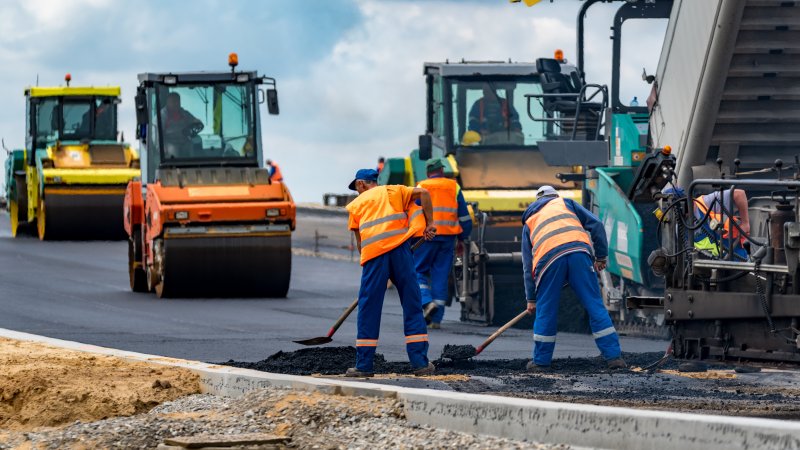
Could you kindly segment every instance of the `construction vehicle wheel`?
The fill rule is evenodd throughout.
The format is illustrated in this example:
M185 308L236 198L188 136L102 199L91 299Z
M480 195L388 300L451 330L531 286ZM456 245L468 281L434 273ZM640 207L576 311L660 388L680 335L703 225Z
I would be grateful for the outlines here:
M155 287L155 291L158 298L168 298L168 295L165 295L169 292L164 290L164 282L162 279L162 281L158 283Z
M47 225L46 212L46 207L44 199L40 196L38 204L36 219L37 217L37 232L39 239L43 241L52 238L52 234L51 231Z
M145 270L147 285L147 292L154 292L156 286L158 282L151 266L147 266Z
M9 200L8 208L10 217L10 221L11 233L12 237L17 237L19 230L20 225L19 216L19 208L18 204L16 200Z
M135 230L129 239L128 244L128 262L130 289L134 292L148 292L147 274L141 265L141 234L139 230Z

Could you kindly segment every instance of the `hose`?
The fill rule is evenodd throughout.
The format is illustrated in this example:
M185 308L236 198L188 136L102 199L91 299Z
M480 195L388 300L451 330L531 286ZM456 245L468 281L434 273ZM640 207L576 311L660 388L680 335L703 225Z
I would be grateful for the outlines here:
M759 298L761 305L766 317L771 333L775 333L776 329L772 318L769 310L765 288L761 280L760 271L761 259L757 259L755 262L755 267L754 271L756 278L756 292Z

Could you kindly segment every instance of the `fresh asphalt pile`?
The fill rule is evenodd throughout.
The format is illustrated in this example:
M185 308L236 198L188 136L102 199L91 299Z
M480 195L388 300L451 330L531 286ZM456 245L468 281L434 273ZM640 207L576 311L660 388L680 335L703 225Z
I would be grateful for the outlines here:
M610 372L601 357L554 359L551 373L529 374L525 369L528 359L491 359L477 358L465 360L435 359L437 382L424 385L429 388L555 401L651 409L796 420L800 419L800 371L795 367L776 368L765 366L763 370L753 370L753 364L711 363L706 371L704 364L687 367L685 363L669 358L655 370L642 370L662 357L662 352L622 354L632 370L621 372ZM279 352L261 361L255 362L227 361L227 365L276 373L304 375L341 376L347 368L355 365L355 347L316 347L290 352ZM378 376L368 382L401 385L409 385L411 368L407 362L390 362L378 353L375 359L375 370ZM447 349L444 354L474 350L470 345Z

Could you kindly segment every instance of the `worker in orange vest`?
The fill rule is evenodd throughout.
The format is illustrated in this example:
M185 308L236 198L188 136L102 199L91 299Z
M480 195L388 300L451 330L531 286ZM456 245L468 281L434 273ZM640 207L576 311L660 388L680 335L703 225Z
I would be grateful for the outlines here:
M561 198L552 186L543 186L537 192L537 200L531 204L523 215L522 248L523 274L529 313L535 312L533 359L526 368L532 372L549 371L556 340L558 307L562 289L566 281L570 284L589 314L589 322L595 342L611 370L626 369L626 364L622 358L618 336L602 300L596 273L605 269L608 250L607 236L601 221L590 212L574 201Z
M283 182L282 174L279 166L270 159L269 158L266 162L270 172L270 180L274 182Z
M420 290L416 280L413 257L407 240L421 231L426 240L435 238L436 229L433 225L433 212L429 193L424 189L397 185L381 186L377 184L378 173L373 169L360 169L348 187L358 192L358 197L346 206L349 213L349 229L353 231L361 257L362 273L358 304L357 333L356 347L357 353L356 366L347 370L345 377L370 377L374 376L373 361L378 341L382 307L388 279L392 281L397 288L403 310L406 345L409 360L416 375L428 375L434 373L434 365L427 360L428 336L422 308ZM416 200L420 201L421 207L416 204Z
M422 302L425 313L426 321L430 321L430 328L437 329L441 327L449 292L448 283L457 242L461 245L469 236L472 230L472 222L466 202L456 181L445 177L443 162L439 159L429 160L426 166L427 178L417 185L429 191L433 205L434 225L437 229L437 235L433 240L423 243L414 253L417 276L422 295Z
M377 167L377 172L380 174L384 168L385 166L385 158L383 157L379 157Z

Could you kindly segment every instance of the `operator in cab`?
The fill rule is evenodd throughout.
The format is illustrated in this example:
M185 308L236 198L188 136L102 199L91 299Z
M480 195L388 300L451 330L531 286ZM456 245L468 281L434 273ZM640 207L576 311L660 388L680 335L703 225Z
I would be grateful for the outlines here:
M463 253L463 241L469 237L472 230L472 220L464 198L459 186L455 180L445 177L444 165L441 159L432 159L426 165L427 178L419 183L417 187L425 189L430 193L433 209L433 218L437 233L434 239L423 243L414 253L418 283L422 294L422 303L425 314L426 321L430 321L430 329L440 329L449 293L448 284L457 246ZM421 230L416 236L422 238Z
M694 214L695 220L704 222L695 234L694 243L695 248L705 255L715 259L728 259L728 252L732 244L734 261L747 261L749 257L744 245L745 240L739 229L746 235L750 234L749 203L745 191L738 189L728 189L721 192L715 191L709 194L697 196L694 200ZM736 222L738 229L732 222Z
M204 128L204 124L181 106L181 96L176 92L172 92L167 95L165 107L160 111L161 117L166 159L186 157L190 155L193 144L199 132Z
M562 289L567 281L588 313L590 326L595 343L611 370L621 370L627 367L622 358L618 335L603 303L596 272L604 270L607 264L608 242L602 222L590 212L572 200L561 198L552 186L542 186L536 193L537 200L528 207L522 218L523 226L521 246L524 282L529 313L535 313L533 360L526 365L529 372L546 372L550 370L557 333L557 317Z
M469 114L469 124L467 134L471 131L479 133L481 145L502 144L523 144L522 129L518 112L508 100L500 97L490 83L485 83L483 87L483 96L472 104Z
M397 288L403 310L405 339L408 357L415 375L431 375L435 369L428 359L428 335L422 307L421 293L417 281L413 256L408 240L421 231L425 240L432 240L436 234L433 219L431 198L427 190L398 185L378 186L378 172L373 169L360 169L348 187L358 192L358 197L346 206L349 213L349 228L354 234L361 257L362 274L358 300L356 355L356 366L346 371L345 377L374 377L373 362L378 342L382 308L388 280L392 281ZM417 199L421 202L421 207L416 204Z
M113 121L114 117L113 112L113 99L108 98L98 102L93 116L91 109L86 111L82 117L79 127L79 134L81 138L89 138L92 132L92 120L94 117L94 139L105 140L116 140L115 130L117 125Z

